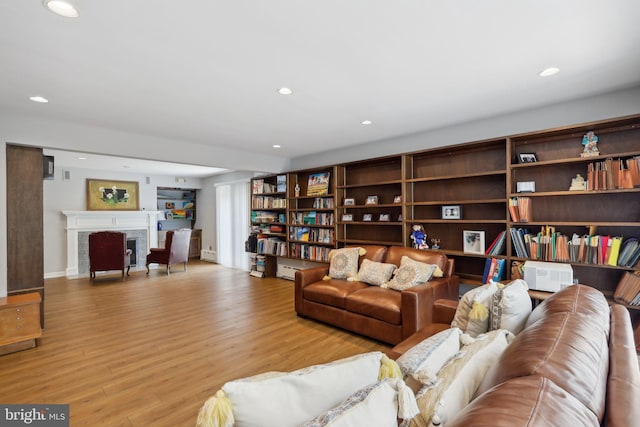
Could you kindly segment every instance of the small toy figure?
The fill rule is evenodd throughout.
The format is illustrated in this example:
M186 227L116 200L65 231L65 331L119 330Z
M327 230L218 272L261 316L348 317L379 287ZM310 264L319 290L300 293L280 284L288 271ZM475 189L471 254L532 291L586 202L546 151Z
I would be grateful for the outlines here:
M413 247L417 249L428 249L429 247L426 242L427 235L422 225L418 224L414 224L412 227L411 239L413 242Z
M297 184L296 184L294 189L295 195L295 197L299 197L300 195L300 186Z
M584 136L582 142L583 147L584 145L583 153L581 153L581 157L586 157L597 156L600 154L597 146L598 138L593 131L589 131Z
M440 243L440 239L434 238L431 239L432 245L432 249L438 249L440 248L439 243Z
M569 190L570 191L582 191L586 190L586 187L584 178L579 174L577 174L575 178L572 178L571 183Z

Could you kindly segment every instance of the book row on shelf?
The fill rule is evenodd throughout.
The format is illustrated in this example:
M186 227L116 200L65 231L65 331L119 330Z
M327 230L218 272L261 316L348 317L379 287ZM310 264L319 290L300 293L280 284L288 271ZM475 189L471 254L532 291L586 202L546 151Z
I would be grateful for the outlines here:
M271 211L251 211L251 223L256 224L275 223L273 222L282 223L286 223L286 215L283 213L279 213Z
M314 199L313 208L316 209L333 209L334 207L334 200L335 199L326 197L324 198L316 198Z
M276 178L276 183L271 183L267 182L263 179L254 179L252 182L252 194L277 193L275 192L284 193L286 190L286 175L278 175Z
M303 241L307 241L311 242L332 244L334 241L335 233L333 229L323 229L304 227L291 227L289 236L291 240Z
M509 210L511 218L513 222L528 222L532 221L532 205L530 197L514 197L509 199Z
M511 227L510 231L514 248L518 257L534 260L616 266L630 268L638 268L640 263L640 246L636 237L624 238L620 236L596 235L579 235L574 233L571 237L556 231L554 226L543 226L540 232L534 234L527 229Z
M324 247L306 244L291 243L290 246L291 252L291 256L297 258L314 261L324 262L328 262L329 258L329 252L333 249L329 247Z
M287 244L281 240L277 238L269 237L270 238L262 237L258 237L257 242L257 254L264 254L282 256L287 256Z
M252 203L252 209L285 209L287 206L287 200L283 198L274 197L268 196L261 196L253 198Z
M628 159L616 159L608 158L602 161L591 163L588 165L587 176L587 190L590 191L632 188L636 185L640 185L640 156L636 156Z
M334 213L319 213L314 211L310 211L305 213L299 212L291 212L290 220L292 224L319 225L330 226L334 224Z
M629 272L625 272L618 284L614 293L614 301L628 305L640 306L640 272L631 273Z

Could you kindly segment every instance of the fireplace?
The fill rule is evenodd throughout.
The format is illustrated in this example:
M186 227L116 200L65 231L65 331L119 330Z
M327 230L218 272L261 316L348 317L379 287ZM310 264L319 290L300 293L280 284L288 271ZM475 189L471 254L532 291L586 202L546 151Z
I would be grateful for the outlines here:
M67 218L67 262L66 277L89 276L88 237L90 233L98 231L120 231L125 233L127 237L127 247L132 249L131 262L131 269L143 269L149 248L156 247L158 243L157 228L157 211L62 211Z

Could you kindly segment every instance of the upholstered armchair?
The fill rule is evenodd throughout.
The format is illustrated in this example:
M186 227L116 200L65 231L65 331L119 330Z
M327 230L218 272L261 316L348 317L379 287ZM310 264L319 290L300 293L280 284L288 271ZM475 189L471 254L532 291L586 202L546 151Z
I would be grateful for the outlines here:
M122 270L122 280L125 281L125 269L127 277L129 275L131 250L126 248L126 234L121 232L107 231L90 233L89 238L89 251L90 273L91 283L95 279L97 271Z
M165 244L165 248L151 248L146 261L147 274L149 274L149 264L154 263L163 264L167 264L167 275L170 275L170 265L178 263L184 263L184 271L186 271L189 252L190 239L192 229L184 229L168 231L166 235Z

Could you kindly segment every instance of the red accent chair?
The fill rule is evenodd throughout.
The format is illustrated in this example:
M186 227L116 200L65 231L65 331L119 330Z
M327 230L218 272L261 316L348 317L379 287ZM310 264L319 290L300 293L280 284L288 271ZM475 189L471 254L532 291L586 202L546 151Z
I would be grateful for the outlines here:
M97 271L122 270L122 280L125 281L125 268L127 277L129 275L131 250L126 248L126 234L121 232L107 231L102 231L89 234L89 247L90 279L92 283L95 279Z
M165 244L165 248L151 248L146 261L147 274L149 274L149 264L154 263L163 264L167 264L167 275L170 275L170 268L171 264L184 263L184 271L186 271L189 252L190 239L192 229L183 229L168 231L166 235Z

